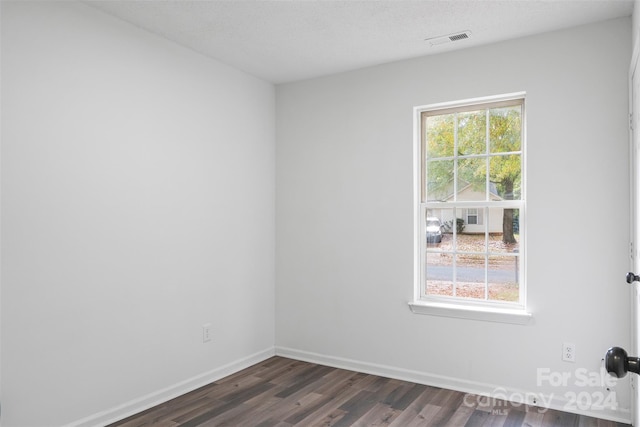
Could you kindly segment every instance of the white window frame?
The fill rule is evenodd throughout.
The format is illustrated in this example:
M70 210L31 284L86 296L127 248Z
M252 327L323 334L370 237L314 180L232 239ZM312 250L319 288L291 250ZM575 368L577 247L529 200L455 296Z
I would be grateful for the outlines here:
M508 94L414 107L414 299L408 304L414 313L518 324L527 324L533 316L527 311L526 298L526 193L525 189L526 179L526 133L525 92ZM426 234L424 218L428 209L440 207L445 208L454 207L443 202L441 206L436 206L441 202L427 202L424 197L426 193L423 176L423 142L422 137L425 112L437 111L442 114L458 111L470 111L474 109L496 108L502 103L508 104L520 99L522 103L522 141L521 145L522 167L522 194L520 200L457 202L456 209L463 209L466 202L469 207L488 210L489 207L496 206L519 209L520 232L519 279L519 301L515 303L426 295L425 289L426 283L425 271L426 255ZM486 225L489 221L483 221Z

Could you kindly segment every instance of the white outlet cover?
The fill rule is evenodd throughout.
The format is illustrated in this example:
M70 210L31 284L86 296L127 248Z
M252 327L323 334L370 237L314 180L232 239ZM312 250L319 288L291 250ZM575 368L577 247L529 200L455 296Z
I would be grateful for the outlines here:
M572 343L563 343L562 352L562 360L565 361L571 362L575 362L575 345Z
M212 338L211 335L212 334L211 329L211 325L212 324L208 323L202 325L202 335L203 343L210 342Z

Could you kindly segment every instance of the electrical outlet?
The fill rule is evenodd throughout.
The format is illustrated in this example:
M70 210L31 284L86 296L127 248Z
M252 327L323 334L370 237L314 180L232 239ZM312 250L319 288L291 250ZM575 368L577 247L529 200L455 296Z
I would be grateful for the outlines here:
M575 345L572 343L563 343L562 350L562 360L565 361L571 362L575 362Z
M206 343L211 341L212 339L212 335L211 324L207 323L202 325L202 335L203 343Z

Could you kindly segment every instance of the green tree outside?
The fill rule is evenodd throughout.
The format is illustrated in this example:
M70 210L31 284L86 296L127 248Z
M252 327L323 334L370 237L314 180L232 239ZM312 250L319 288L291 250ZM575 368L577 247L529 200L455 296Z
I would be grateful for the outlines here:
M427 117L426 136L427 194L428 201L442 201L454 192L454 168L457 168L457 191L470 184L474 190L484 194L486 201L494 191L504 200L516 200L521 198L521 174L522 122L520 105L467 112L459 112ZM516 243L514 231L514 209L503 209L503 243ZM487 173L490 179L487 186Z

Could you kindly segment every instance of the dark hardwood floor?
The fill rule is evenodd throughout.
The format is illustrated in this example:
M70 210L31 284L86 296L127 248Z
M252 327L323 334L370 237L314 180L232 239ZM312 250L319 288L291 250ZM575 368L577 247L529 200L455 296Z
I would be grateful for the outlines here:
M392 427L437 426L551 427L560 426L595 427L619 427L623 424L557 411L482 398L464 393L278 357L273 357L263 362L146 411L111 425L121 427L156 426L161 427L232 426L236 427L349 426L388 426Z

